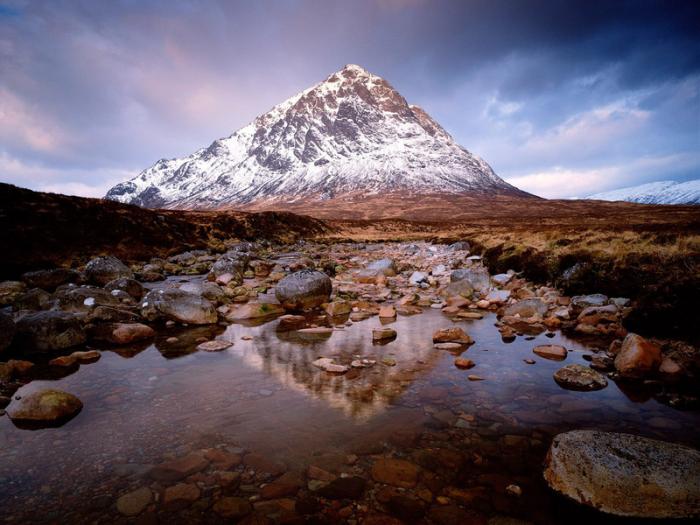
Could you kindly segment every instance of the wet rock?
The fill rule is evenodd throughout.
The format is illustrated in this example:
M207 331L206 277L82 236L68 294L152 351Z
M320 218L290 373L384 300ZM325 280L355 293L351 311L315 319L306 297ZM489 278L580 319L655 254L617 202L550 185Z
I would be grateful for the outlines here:
M507 307L503 313L507 316L518 316L522 318L542 317L547 313L548 307L541 299L532 298L522 300Z
M165 482L174 482L179 481L195 473L205 469L209 465L209 461L202 455L193 453L183 457L170 461L165 462L152 468L149 474L154 480Z
M468 369L472 368L476 365L475 364L471 359L463 358L457 358L454 363L457 368L464 369Z
M373 464L371 473L374 481L398 487L409 488L415 487L417 483L419 468L418 466L405 460L389 458L383 458L378 460Z
M248 263L248 256L240 252L229 252L223 256L213 264L207 278L209 281L213 281L223 285L238 285L243 282L244 276Z
M432 522L438 525L465 525L473 523L479 523L479 521L474 521L472 515L468 512L455 505L446 505L442 506L433 506L429 511L428 516Z
M261 498L266 499L275 499L290 496L294 496L304 484L303 480L298 473L290 471L284 474L262 488L260 494Z
M0 306L3 306L13 304L18 297L26 291L27 287L25 283L17 281L0 281Z
M554 378L557 383L564 388L572 390L586 391L598 390L607 387L607 381L605 377L599 373L586 366L578 364L570 364L558 370L554 373Z
M385 327L384 328L372 329L372 340L376 342L388 341L397 337L397 333L394 329Z
M366 481L362 478L354 476L352 477L344 477L338 478L332 481L318 490L317 494L322 497L329 499L338 500L347 499L356 500L362 498L366 485Z
M225 316L228 321L235 321L253 319L262 319L282 314L286 311L279 305L271 303L250 302L229 311Z
M152 491L147 487L142 487L121 496L116 502L116 506L119 513L125 516L135 516L141 513L151 503L153 496Z
M608 301L608 297L602 294L591 294L589 295L585 295L575 296L571 298L571 304L578 308L584 308L594 306L601 306L605 305Z
M55 311L42 311L23 316L16 324L16 342L28 348L43 351L56 351L84 344L86 340L86 334L81 324L76 316L70 313Z
M477 267L473 268L458 269L453 271L450 276L451 282L467 281L473 290L480 292L488 292L491 287L491 279L487 270L482 267Z
M495 304L501 304L506 302L510 298L511 294L511 290L492 290L485 296L485 301Z
M533 349L533 352L541 357L552 360L559 361L566 359L567 355L567 351L565 347L558 345L539 345Z
M662 360L661 349L656 345L636 334L631 333L626 336L623 342L620 350L615 359L614 365L619 374L624 377L635 378L642 377L656 371L659 367Z
M292 310L308 310L319 306L328 302L332 289L332 283L330 278L325 274L321 272L313 270L301 270L285 277L278 283L275 290L276 298L285 309Z
M352 308L351 304L347 301L341 300L337 300L330 303L326 306L326 312L329 316L333 317L345 315L350 314Z
M467 379L470 381L482 381L486 378L476 375L471 374L467 376Z
M642 518L697 518L700 514L700 451L683 446L628 434L581 430L560 434L556 436L549 450L545 463L544 478L552 489L580 503L614 515Z
M7 408L7 414L15 424L23 424L40 427L60 425L75 417L81 410L83 406L82 402L73 395L62 391L51 389L46 389L35 392L14 400Z
M207 352L217 352L222 351L233 346L233 343L229 341L219 340L214 340L201 343L197 346L197 350Z
M0 312L0 352L1 352L10 346L14 337L15 331L16 330L14 321L11 316L4 313Z
M48 270L43 270L28 272L22 275L22 281L26 283L31 288L39 288L46 291L51 292L61 285L68 283L77 283L81 278L80 274L77 270L62 268Z
M123 263L115 257L111 256L103 256L90 260L85 268L85 274L89 282L98 286L104 286L115 279L126 278L133 279L135 274Z
M20 294L16 297L13 303L14 310L48 310L51 306L51 295L47 292L38 288L34 288Z
M320 358L312 362L312 365L320 369L330 373L345 374L349 369L349 367L342 365L337 364L333 359L329 358Z
M164 490L163 497L163 504L166 509L172 511L181 510L188 507L200 497L200 490L195 483L180 483L173 486L168 487Z
M109 323L99 325L89 331L92 339L118 345L130 344L136 342L150 339L155 336L155 331L149 326L139 323Z
M395 308L391 305L386 305L388 306L382 306L379 311L379 317L385 319L391 319L396 318L397 313Z
M214 512L221 517L229 519L239 519L244 517L252 512L252 506L246 499L238 497L223 497L214 504L213 509Z
M120 290L126 293L137 301L143 297L144 293L144 289L143 285L134 279L124 277L110 281L103 287L108 291Z
M91 286L80 286L76 287L59 288L54 295L60 310L78 313L90 312L99 306L119 307L123 303L130 304L134 304L135 300L123 291L118 290L110 292L102 288L98 288Z
M433 335L433 343L449 343L472 344L474 341L464 330L458 327L451 327L438 330Z
M420 521L425 513L425 503L419 499L403 495L396 495L391 497L387 505L391 513L402 520L407 523L414 523Z
M141 307L141 315L150 321L161 319L168 319L182 323L199 325L216 323L218 319L216 310L213 304L200 296L177 289L150 291L143 300Z
M276 462L261 454L255 453L250 453L244 456L244 464L249 468L251 468L259 472L263 472L274 476L278 476L286 471L286 465Z

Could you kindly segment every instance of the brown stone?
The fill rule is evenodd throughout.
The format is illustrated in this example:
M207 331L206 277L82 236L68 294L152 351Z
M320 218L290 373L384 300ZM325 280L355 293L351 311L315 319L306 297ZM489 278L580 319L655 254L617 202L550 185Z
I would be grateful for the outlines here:
M200 497L200 489L194 483L180 483L173 486L167 487L163 494L163 505L169 510L181 510L189 506Z
M128 516L135 516L141 513L148 505L152 500L152 491L147 487L142 487L121 496L116 503L117 510L123 515Z
M475 364L471 359L463 358L457 358L454 363L457 368L464 369L468 369L472 368L476 365Z
M155 334L154 330L148 326L140 323L115 323L112 327L110 341L115 344L127 344L152 338Z
M566 359L567 355L567 351L565 347L558 345L539 345L534 348L533 352L543 358L553 360L560 361Z
M615 359L615 367L622 377L641 377L656 371L659 367L662 361L661 350L658 346L648 341L642 337L636 334L630 333L623 341L621 349Z
M287 496L294 496L303 485L303 481L300 475L295 472L287 472L272 482L266 485L261 489L260 494L261 498L266 499L275 499Z
M419 469L417 465L401 459L383 458L376 461L372 467L372 477L375 481L399 487L408 488L416 487Z
M178 481L185 478L190 475L205 469L210 462L202 455L194 453L171 461L165 462L152 468L149 475L154 479L159 481L170 482Z
M433 343L449 343L472 344L473 342L472 338L462 329L458 327L451 327L436 331L433 335Z
M213 511L220 516L224 518L239 519L251 513L252 511L252 506L247 500L239 497L224 497L216 502L213 507Z
M391 319L396 317L397 313L395 308L391 305L386 305L388 306L382 306L379 311L379 316L380 318Z

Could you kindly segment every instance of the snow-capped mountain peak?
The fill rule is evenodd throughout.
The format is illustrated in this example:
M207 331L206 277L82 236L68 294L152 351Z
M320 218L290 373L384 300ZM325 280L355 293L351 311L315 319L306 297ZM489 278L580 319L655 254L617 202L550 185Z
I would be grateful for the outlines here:
M513 194L528 195L501 180L486 163L457 144L449 134L420 107L408 104L404 97L385 80L357 65L349 64L323 81L277 105L228 137L222 138L184 158L160 160L131 180L117 185L108 192L106 198L149 207L212 208L242 205L250 203L326 199L349 194L359 195L400 192Z
M589 196L588 199L596 200L619 201L624 201L648 204L700 204L700 179L697 179L681 183L673 181L659 181L596 194Z

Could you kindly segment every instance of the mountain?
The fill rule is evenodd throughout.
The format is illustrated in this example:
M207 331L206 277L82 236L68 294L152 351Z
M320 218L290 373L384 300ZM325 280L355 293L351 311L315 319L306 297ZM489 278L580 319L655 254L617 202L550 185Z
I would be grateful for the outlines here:
M624 201L648 204L700 204L700 179L680 183L673 181L661 181L644 184L596 194L587 197L588 199L614 201Z
M532 197L499 178L487 163L456 143L452 137L420 107L410 104L385 80L356 65L348 65L323 81L283 102L228 137L220 139L187 157L159 161L133 179L116 185L106 195L107 199L153 208L159 207L193 209L221 208L251 204L326 200L349 195L418 194L428 192L435 194L481 194Z

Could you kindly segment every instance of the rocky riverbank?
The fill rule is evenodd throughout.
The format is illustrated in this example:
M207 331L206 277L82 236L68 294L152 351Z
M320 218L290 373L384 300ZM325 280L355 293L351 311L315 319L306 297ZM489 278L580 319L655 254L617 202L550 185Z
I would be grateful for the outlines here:
M224 254L200 250L128 265L112 256L94 258L80 269L40 269L0 283L2 333L0 375L3 414L23 429L60 425L80 416L84 403L70 392L48 389L15 398L18 389L34 380L65 376L93 363L105 352L134 347L191 345L200 352L225 352L237 343L215 334L231 324L263 325L275 320L278 337L295 345L314 344L372 318L381 324L368 332L368 344L389 350L404 330L396 326L396 319L440 315L437 326L414 342L450 356L465 383L497 381L469 349L480 343L470 331L470 324L494 315L501 345L532 343L530 353L520 361L525 369L541 360L556 363L550 381L571 392L605 391L613 383L623 391L640 392L672 407L697 410L698 351L684 343L644 338L626 330L624 321L635 309L628 299L599 294L568 296L553 287L536 285L512 269L493 275L467 243L346 243L322 244L301 241L291 246L267 242L231 244ZM241 519L293 523L316 518L332 522L395 523L421 521L431 523L485 523L493 511L521 514L538 521L521 499L522 491L541 493L543 488L519 476L474 479L473 469L483 464L485 451L530 449L532 457L543 458L551 436L541 430L523 436L507 417L497 424L511 428L485 449L479 438L469 437L485 414L449 408L450 390L433 386L430 394L438 407L429 412L438 425L435 432L411 432L387 449L379 441L371 451L358 449L295 471L233 443L195 450L145 471L150 482L137 478L108 508L124 516L187 516L193 520ZM364 355L360 354L315 355L311 364L316 373L350 384L366 376L370 381L369 390L348 390L348 396L375 396L375 388L394 389L387 399L399 399L403 390L420 376L423 358L414 363L415 371L393 354ZM571 363L571 347L535 338L555 338L561 332L594 350L584 355L589 361ZM171 332L211 327L208 336L186 337ZM383 371L397 369L400 375L396 383L388 383ZM371 385L371 378L379 372L385 377L380 385ZM496 504L488 491L495 489L504 500ZM275 394L273 389L261 388L263 397ZM519 462L507 453L503 461ZM656 423L673 427L673 420ZM698 510L691 503L689 515Z

